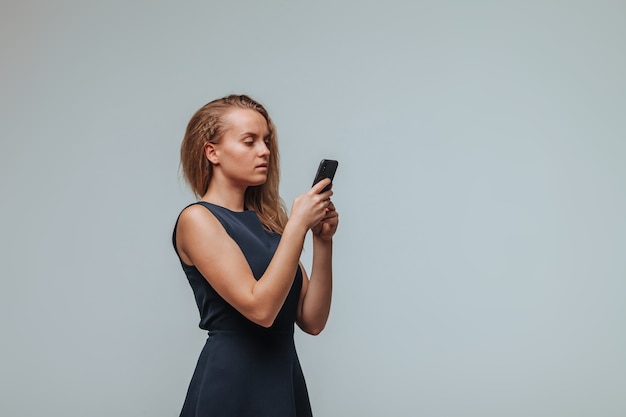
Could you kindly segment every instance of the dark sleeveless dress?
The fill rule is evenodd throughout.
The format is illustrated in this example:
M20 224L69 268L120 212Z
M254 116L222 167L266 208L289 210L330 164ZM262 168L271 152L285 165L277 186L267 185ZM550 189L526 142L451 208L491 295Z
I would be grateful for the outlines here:
M181 259L181 264L194 293L200 316L200 328L207 330L209 335L195 367L180 417L307 417L312 415L306 385L296 352L293 335L299 296L302 284L302 274L299 267L287 298L271 328L265 328L250 321L224 300L194 266L186 265ZM273 256L280 240L280 234L266 231L254 211L234 212L219 206L199 201L217 218L230 236L240 247L256 279L262 276ZM174 230L173 242L176 250L176 235Z

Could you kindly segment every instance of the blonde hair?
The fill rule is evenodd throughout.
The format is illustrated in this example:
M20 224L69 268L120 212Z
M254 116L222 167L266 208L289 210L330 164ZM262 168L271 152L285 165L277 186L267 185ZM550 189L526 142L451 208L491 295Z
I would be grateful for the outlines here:
M268 170L266 182L261 185L248 187L245 193L244 204L246 209L255 211L259 217L262 224L269 230L282 233L287 221L286 207L279 195L279 156L276 129L267 111L260 103L245 95L231 95L207 103L194 114L188 124L181 146L180 154L182 171L185 179L197 197L203 196L207 191L213 172L213 167L206 157L204 151L206 143L219 143L225 128L223 117L228 111L234 108L252 109L261 114L266 120L269 132L269 146L271 153L268 163Z

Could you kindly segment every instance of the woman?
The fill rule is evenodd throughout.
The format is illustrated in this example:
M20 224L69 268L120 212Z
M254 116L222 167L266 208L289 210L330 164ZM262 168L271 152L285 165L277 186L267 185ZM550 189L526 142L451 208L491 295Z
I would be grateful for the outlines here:
M315 335L323 330L329 315L332 286L332 239L338 224L338 215L331 200L332 190L322 191L331 181L325 179L294 200L289 218L278 194L279 174L279 159L275 126L264 107L249 97L233 95L207 103L190 120L181 148L181 163L184 176L199 200L182 211L175 227L173 243L194 293L201 317L200 327L208 331L209 336L200 356L180 416L295 417L311 416L308 394L293 341L294 321L305 332ZM313 233L313 259L310 279L299 261L307 230Z

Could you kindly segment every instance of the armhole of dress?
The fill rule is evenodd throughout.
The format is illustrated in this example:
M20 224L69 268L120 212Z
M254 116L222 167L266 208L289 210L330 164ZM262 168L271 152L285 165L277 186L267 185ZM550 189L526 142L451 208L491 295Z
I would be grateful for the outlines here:
M176 242L177 230L178 223L181 215L184 210L193 205L200 205L206 208L220 223L230 237L232 238L232 235L230 227L220 216L213 211L209 205L202 201L198 201L187 206L180 212L175 223L172 235L172 243L175 251L181 263L187 266L193 266L184 262L180 256L177 246Z
M184 262L181 257L176 243L177 232L177 228L179 221L181 215L184 210L193 205L199 204L201 202L196 202L188 205L182 210L181 211L178 216L175 223L172 234L172 244L176 254L179 259L180 263L184 265L190 267L194 265L190 265Z
M201 205L211 212L211 213L219 222L225 230L230 237L234 239L233 236L233 232L229 224L223 219L222 215L219 215L218 212L214 211L210 205L210 203L202 202L204 201L200 201L196 203L193 204L197 204Z

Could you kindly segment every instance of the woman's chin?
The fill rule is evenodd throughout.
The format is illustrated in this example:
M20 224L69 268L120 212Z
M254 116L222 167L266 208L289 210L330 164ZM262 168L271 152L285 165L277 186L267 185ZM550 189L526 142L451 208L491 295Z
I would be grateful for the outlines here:
M263 177L258 179L254 181L251 181L250 186L260 186L266 183L268 177L264 176Z

